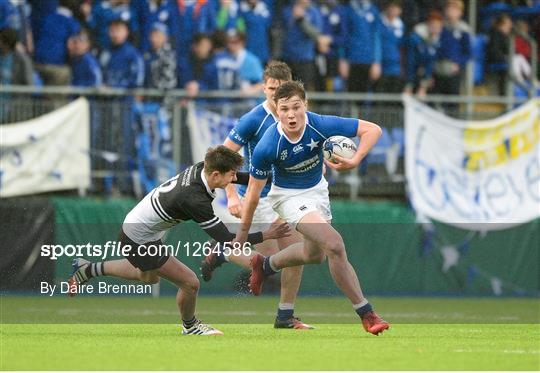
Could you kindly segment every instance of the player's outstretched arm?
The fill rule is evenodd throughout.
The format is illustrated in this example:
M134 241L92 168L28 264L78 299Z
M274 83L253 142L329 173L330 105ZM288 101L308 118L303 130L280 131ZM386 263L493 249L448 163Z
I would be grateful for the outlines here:
M348 170L352 169L358 166L360 163L374 146L382 135L382 130L377 124L363 120L359 120L357 135L361 140L358 148L353 158L347 159L334 154L333 159L335 163L331 162L325 161L326 166L339 171Z
M289 236L290 234L290 228L287 223L273 222L266 231L252 233L248 234L245 241L253 245L257 244L270 239L277 239ZM218 224L207 229L204 229L206 233L216 241L220 243L228 243L234 241L235 235L228 230L225 224L220 221Z
M225 225L225 224L220 221L219 223L214 226L210 228L204 229L207 234L216 241L220 243L225 243L232 242L235 237L234 233L230 232ZM263 232L257 232L255 233L249 234L245 241L255 245L263 242L265 238Z
M268 229L262 232L263 237L263 241L271 239L278 239L283 237L287 237L291 235L290 226L285 222L280 222L279 220L272 223Z
M258 179L250 175L249 183L245 197L241 221L235 241L242 243L246 242L253 218L254 213L259 201L261 192L266 184L266 179Z

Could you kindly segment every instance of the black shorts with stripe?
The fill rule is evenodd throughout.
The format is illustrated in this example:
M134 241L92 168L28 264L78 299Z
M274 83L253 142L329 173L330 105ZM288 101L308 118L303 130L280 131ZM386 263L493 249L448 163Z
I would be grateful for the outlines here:
M150 246L160 247L164 243L160 240L154 241L143 244L137 244L126 235L122 229L120 232L120 241L122 248L129 245L131 249L128 251L126 248L125 258L135 267L142 271L146 271L158 269L166 263L170 256L165 253L162 253L157 249L155 255L147 255L150 254L155 254L151 251L146 250Z

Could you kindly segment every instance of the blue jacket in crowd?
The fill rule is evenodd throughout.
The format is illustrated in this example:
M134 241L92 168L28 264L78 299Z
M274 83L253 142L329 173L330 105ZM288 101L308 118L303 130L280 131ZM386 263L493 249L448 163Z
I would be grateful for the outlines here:
M192 64L191 60L192 56L191 52L178 57L180 58L177 61L177 81L179 87L184 87L186 83L191 82L189 81L197 80L194 73Z
M345 46L345 55L349 62L355 64L369 64L381 62L381 44L380 33L378 29L380 25L380 14L378 8L369 1L363 0L351 0L350 4L346 6L346 28L348 37Z
M192 46L193 36L198 33L211 34L216 28L216 8L209 3L203 1L183 0L176 0L178 5L174 7L175 15L178 21L178 28L176 32L177 37L175 41L178 65L178 82L182 85L191 79L186 80L182 75L182 71L192 71L190 58L185 56L190 55Z
M89 22L89 26L95 31L97 42L102 48L108 48L110 45L110 40L108 34L109 23L114 20L120 19L124 21L128 24L131 33L138 33L139 27L135 13L130 5L124 5L113 7L109 0L105 0L100 3L96 4L92 7L92 13Z
M443 30L440 42L441 44L438 59L443 60L449 60L458 64L463 68L472 57L472 46L470 33L468 25L463 22L459 22L457 25L453 26L446 25Z
M225 32L235 30L245 32L245 24L240 12L240 5L236 2L231 2L226 6L216 5L216 28Z
M104 80L104 84L111 87L126 88L133 88L142 87L144 82L144 63L142 58L137 49L130 42L126 42L118 47L113 47L102 52L100 59Z
M384 76L401 76L401 49L404 43L405 29L404 24L400 18L397 18L391 22L383 14L380 19L381 46L382 58L381 56L382 74Z
M235 57L226 51L216 54L211 62L207 64L204 70L204 75L200 87L203 90L239 90L246 84L254 84L262 81L263 72L263 68L259 60L255 55L245 50Z
M71 12L67 8L59 7L56 12L52 13L45 17L42 24L42 29L47 31L40 34L35 44L35 51L34 60L38 63L42 64L63 65L67 63L67 40L71 37L79 33L81 27L78 21L74 19Z
M93 55L89 52L88 52L82 56L75 58L71 59L72 79L72 85L80 87L91 87L100 86L102 83L102 75L100 67L97 61Z
M7 28L18 30L21 25L21 15L19 7L14 5L11 1L5 0L0 1L0 29Z
M346 16L346 11L344 6L338 5L331 7L322 4L321 9L321 13L323 20L323 34L328 35L332 38L332 43L330 51L327 55L329 57L336 58L340 58L344 57L344 48L347 35L345 22Z
M56 12L58 5L58 0L51 0L47 1L37 0L27 0L27 3L31 6L30 19L30 25L32 33L33 39L36 40L38 39L40 34L43 32L41 28L42 23L46 16L52 13Z
M223 51L215 54L209 62L205 65L202 78L199 82L201 90L235 89L239 89L237 74L237 67L229 57L227 52Z
M266 3L262 1L258 1L257 5L253 9L242 1L240 10L246 26L246 49L256 55L263 64L267 62L270 58L269 31L272 21L271 12Z
M177 9L176 0L164 0L158 7L154 2L146 1L138 1L132 2L132 7L134 8L141 31L141 41L140 39L141 50L145 52L150 49L150 38L149 38L152 28L155 23L160 23L167 26L169 38L169 42L174 49L176 48L176 34L179 26L178 21L179 14Z
M201 1L185 0L177 0L177 5L173 10L178 13L174 16L177 17L179 26L177 31L178 39L176 42L178 55L190 52L193 36L198 33L204 33L211 34L216 28L216 16L215 7L210 3Z
M430 37L426 23L421 23L416 26L407 41L407 59L406 80L408 85L411 86L417 83L422 85L426 85L433 75L433 71L438 51L440 48L440 38L436 38Z
M286 31L285 34L283 44L282 58L287 61L296 62L312 62L315 58L315 41L310 38L302 29L298 21L293 16L292 11L292 7L289 6L284 9L283 14L284 27ZM319 31L322 31L323 27L323 22L322 17L319 11L316 7L312 6L306 9L305 17L310 24Z

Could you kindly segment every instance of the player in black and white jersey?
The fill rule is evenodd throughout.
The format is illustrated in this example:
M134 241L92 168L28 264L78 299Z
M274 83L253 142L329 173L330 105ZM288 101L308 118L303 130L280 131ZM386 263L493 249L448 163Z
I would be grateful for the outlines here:
M126 259L114 260L94 263L78 258L73 261L73 274L70 280L70 289L77 289L73 285L85 283L91 278L99 276L113 276L131 280L138 280L151 284L157 283L160 277L167 279L179 287L177 302L183 322L182 334L219 335L223 333L207 324L201 323L195 316L196 299L199 287L199 280L194 272L169 253L158 252L155 256L144 250L151 245L158 247L163 244L161 240L167 230L183 221L194 220L207 234L220 243L232 242L235 237L215 215L211 204L215 196L214 188L224 188L232 182L248 182L248 175L238 175L242 180L237 180L237 170L243 165L243 157L222 145L208 151L204 161L192 166L148 193L126 216L120 234L121 245L128 248ZM276 239L290 234L287 224L273 224L267 230L250 234L248 240L253 245L268 239Z

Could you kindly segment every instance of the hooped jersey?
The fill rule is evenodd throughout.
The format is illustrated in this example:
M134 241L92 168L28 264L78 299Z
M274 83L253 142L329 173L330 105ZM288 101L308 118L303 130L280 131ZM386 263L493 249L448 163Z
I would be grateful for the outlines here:
M207 233L218 242L229 242L234 238L234 234L229 231L221 220L214 214L212 202L215 197L214 190L211 190L204 175L204 163L200 162L188 168L181 173L168 180L148 193L128 214L125 219L122 227L126 235L136 243L143 244L161 239L167 230L183 221L193 220ZM262 233L249 234L248 241L254 244L262 242Z

